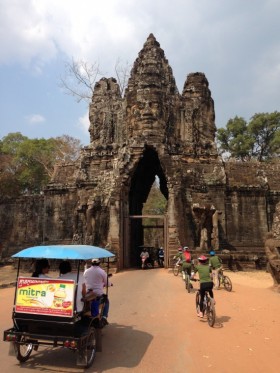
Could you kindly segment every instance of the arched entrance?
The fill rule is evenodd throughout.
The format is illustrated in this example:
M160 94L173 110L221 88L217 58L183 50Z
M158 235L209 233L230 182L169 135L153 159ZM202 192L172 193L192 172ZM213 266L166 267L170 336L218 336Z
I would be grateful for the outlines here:
M167 249L167 218L163 213L150 215L143 215L143 207L149 195L151 188L157 177L159 188L166 200L168 200L168 193L167 182L156 151L151 147L146 147L131 179L129 194L128 198L129 202L128 213L124 218L124 255L123 260L124 268L135 267L140 264L140 252L143 245L152 247L161 246ZM153 237L148 240L145 233L148 229L152 229L155 233Z

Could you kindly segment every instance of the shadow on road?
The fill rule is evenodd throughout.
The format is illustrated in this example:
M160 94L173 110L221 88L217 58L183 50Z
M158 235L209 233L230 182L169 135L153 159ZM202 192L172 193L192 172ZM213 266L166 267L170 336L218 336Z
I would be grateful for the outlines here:
M97 353L90 372L102 372L116 368L135 368L141 361L153 338L150 334L142 331L136 330L131 326L126 326L113 323L102 330L102 353ZM81 372L81 368L76 366L76 361L77 353L61 348L52 349L52 348L39 347L38 352L33 352L29 360L25 363L21 365L21 369L24 373L24 368L29 369L35 369L42 372L70 372L72 373Z

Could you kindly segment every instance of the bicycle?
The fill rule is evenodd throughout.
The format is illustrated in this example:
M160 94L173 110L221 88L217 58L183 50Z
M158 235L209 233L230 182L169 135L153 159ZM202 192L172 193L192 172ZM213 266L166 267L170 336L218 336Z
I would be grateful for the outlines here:
M215 323L216 316L215 305L213 298L211 298L208 291L206 291L205 294L203 304L203 311L202 309L203 317L206 313L208 325L211 327L213 327ZM196 312L199 313L200 311L200 291L199 289L196 293Z
M188 292L189 294L190 292L193 287L191 283L191 277L188 272L189 271L186 270L182 271L183 279L183 280L185 283L185 287Z
M232 291L232 283L229 277L223 273L223 269L221 268L218 273L218 288L221 284L222 285L226 288L224 289L229 292Z
M173 272L174 276L178 276L179 272L180 272L181 260L179 257L174 264L173 268ZM175 259L176 259L176 257L172 258Z

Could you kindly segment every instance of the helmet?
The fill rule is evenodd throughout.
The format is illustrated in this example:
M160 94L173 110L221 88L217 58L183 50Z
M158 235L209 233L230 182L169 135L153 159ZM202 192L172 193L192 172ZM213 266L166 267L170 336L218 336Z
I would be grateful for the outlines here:
M185 251L189 250L189 248L190 247L186 246L183 248Z
M212 250L212 252L211 250L209 254L212 256L216 255L215 254L215 251Z
M100 262L99 258L94 258L93 260L92 258L92 263L94 263L99 264Z
M178 251L182 251L183 250L181 246L180 248L179 246Z
M208 259L206 256L202 255L198 258L198 261L203 262L207 261Z

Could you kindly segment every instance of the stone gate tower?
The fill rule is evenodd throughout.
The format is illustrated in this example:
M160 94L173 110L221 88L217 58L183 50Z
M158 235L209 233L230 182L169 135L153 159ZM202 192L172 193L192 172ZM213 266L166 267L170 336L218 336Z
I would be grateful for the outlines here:
M262 245L263 237L271 224L276 202L280 200L279 177L275 179L275 169L252 164L243 165L225 164L218 155L215 143L215 120L214 103L204 73L192 73L187 76L182 94L178 92L171 68L159 43L151 33L134 63L125 93L122 98L117 81L113 78L103 78L96 83L90 107L90 144L82 149L80 158L76 163L57 166L51 182L45 191L43 233L45 243L76 242L99 245L109 245L118 255L120 268L136 265L135 248L144 243L141 219L132 219L142 215L142 209L156 176L160 182L160 189L167 201L167 210L164 218L166 251L170 254L181 244L206 250L211 247L253 247ZM247 234L255 223L255 234Z

